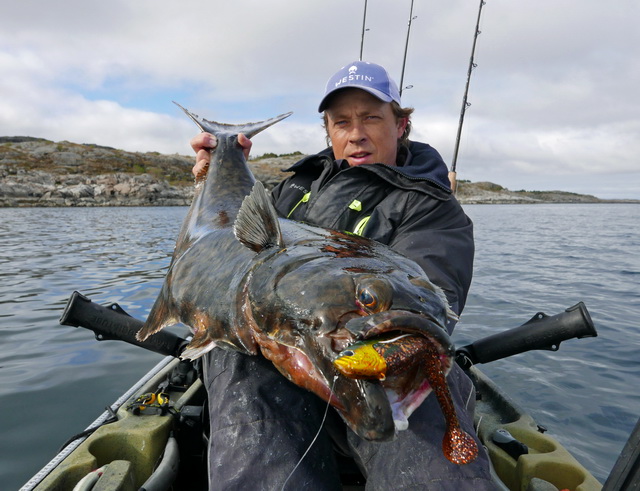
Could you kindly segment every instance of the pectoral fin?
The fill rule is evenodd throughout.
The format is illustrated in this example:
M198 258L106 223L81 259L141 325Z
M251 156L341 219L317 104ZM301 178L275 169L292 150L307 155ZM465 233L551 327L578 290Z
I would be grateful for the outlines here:
M137 332L136 336L137 340L141 342L145 340L150 336L160 331L165 327L178 323L179 321L174 313L176 309L172 309L167 294L167 283L165 282L158 297L155 302L142 328Z
M241 243L253 251L258 252L270 247L285 248L277 213L261 182L257 181L254 186L252 192L244 199L234 224L234 234Z
M217 346L215 341L210 337L206 329L199 329L196 333L191 341L187 346L180 356L181 359L187 359L194 360L200 357Z

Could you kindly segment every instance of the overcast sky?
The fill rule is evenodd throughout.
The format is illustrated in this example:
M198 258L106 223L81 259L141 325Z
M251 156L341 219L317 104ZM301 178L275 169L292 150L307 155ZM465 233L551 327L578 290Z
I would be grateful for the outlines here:
M187 141L199 131L170 101L175 100L204 117L224 122L249 122L294 110L293 116L255 137L253 154L320 151L325 143L317 109L327 78L340 67L359 58L365 0L203 0L16 1L2 0L0 19L0 136L23 135L104 145L135 151L192 154ZM495 182L513 190L562 190L592 194L602 198L640 198L640 55L640 3L636 0L540 0L534 1L488 0L483 8L472 79L457 167L458 179ZM430 143L451 163L479 3L475 0L415 0L404 80L403 105L415 107L413 138ZM411 0L368 0L364 59L382 64L400 81Z

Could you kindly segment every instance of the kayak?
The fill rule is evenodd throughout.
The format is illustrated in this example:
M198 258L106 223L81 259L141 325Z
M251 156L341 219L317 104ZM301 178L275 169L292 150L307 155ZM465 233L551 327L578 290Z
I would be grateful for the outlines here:
M551 489L589 491L602 489L602 484L572 456L570 452L555 439L544 432L545 428L537 424L535 420L514 402L487 376L474 366L469 371L480 397L476 404L474 418L476 432L489 454L495 478L508 490L547 490Z
M21 490L124 490L207 489L206 442L206 392L198 373L198 365L169 356L164 359L119 399L81 435L69 444L24 486ZM519 490L567 489L584 491L599 490L603 487L557 440L542 431L541 427L476 367L468 369L480 396L476 406L475 421L477 434L489 452L498 489ZM346 468L342 478L346 489L364 489L364 479Z
M207 394L201 376L201 360L191 361L180 360L180 355L189 341L165 330L140 343L134 336L144 322L129 315L117 304L100 305L78 292L74 291L60 320L61 325L81 327L94 331L97 340L120 340L164 355L161 361L118 399L83 432L72 437L58 454L22 487L20 491L69 490L77 491L134 490L156 491L172 489L208 490ZM476 366L537 348L557 351L561 342L569 339L598 336L585 304L579 303L552 317L540 312L521 326L477 340L456 350L456 361L474 382L477 394L474 418L476 432L488 452L497 489L516 491L596 491L628 491L640 489L640 420L634 429L603 486L573 455L509 397ZM352 460L338 459L344 490L363 490L366 481Z
M207 489L205 454L206 392L197 371L197 365L167 356L113 404L76 439L70 442L20 490L35 490L136 490L191 489Z

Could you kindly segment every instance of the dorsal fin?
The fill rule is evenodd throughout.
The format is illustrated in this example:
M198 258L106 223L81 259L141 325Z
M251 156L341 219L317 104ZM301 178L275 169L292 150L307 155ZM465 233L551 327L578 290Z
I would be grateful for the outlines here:
M259 122L239 124L229 124L206 120L191 112L176 102L172 101L188 115L203 132L207 132L216 135L216 136L223 133L236 134L242 133L249 138L251 138L265 129L278 122L290 116L292 112L285 113L270 119Z
M276 210L262 183L257 180L251 192L243 201L234 224L234 234L240 242L253 251L258 252L270 247L284 248L284 243Z

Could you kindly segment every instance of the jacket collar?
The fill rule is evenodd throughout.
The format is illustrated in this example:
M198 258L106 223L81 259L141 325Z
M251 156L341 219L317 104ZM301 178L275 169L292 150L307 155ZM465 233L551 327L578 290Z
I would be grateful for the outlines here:
M451 192L447 166L437 151L428 144L410 141L409 147L401 147L398 153L397 166L392 166L381 164L368 164L362 167L373 171L383 176L389 170L412 181L427 181L433 183L439 188L449 193ZM306 169L316 168L319 173L331 165L333 173L350 168L347 161L342 159L336 161L331 146L316 154L308 156L302 159L289 168L284 172L295 172Z

